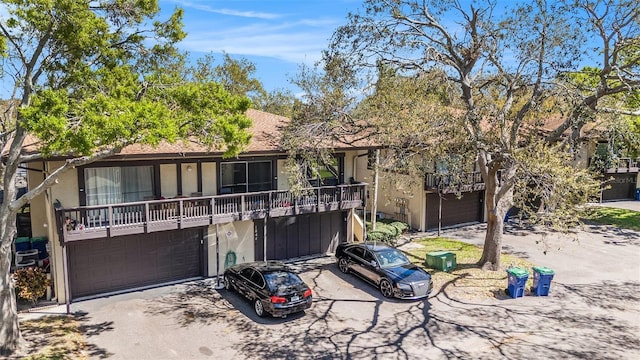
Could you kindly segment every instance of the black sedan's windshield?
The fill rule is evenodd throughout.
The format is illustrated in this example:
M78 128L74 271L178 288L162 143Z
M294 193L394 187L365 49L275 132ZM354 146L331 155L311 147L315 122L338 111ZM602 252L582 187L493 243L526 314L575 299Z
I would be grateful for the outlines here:
M401 266L409 263L409 261L405 255L401 252L395 249L390 248L380 250L376 251L375 250L375 254L381 267L386 268Z

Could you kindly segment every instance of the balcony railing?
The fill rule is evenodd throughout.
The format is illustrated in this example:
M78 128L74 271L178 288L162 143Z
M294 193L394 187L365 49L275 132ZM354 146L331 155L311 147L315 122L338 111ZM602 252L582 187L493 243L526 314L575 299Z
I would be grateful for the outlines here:
M640 159L622 158L617 158L615 166L606 169L606 173L628 173L639 172L640 164Z
M480 172L467 172L455 176L451 175L445 175L429 173L425 175L425 185L424 183L425 190L430 191L440 190L444 193L467 192L483 190L486 188Z
M366 183L331 187L318 187L305 190L303 196L296 196L288 191L276 191L197 197L182 197L173 199L144 201L96 206L86 206L56 210L61 237L64 242L145 233L168 230L205 226L236 221L349 209L363 206L364 194Z

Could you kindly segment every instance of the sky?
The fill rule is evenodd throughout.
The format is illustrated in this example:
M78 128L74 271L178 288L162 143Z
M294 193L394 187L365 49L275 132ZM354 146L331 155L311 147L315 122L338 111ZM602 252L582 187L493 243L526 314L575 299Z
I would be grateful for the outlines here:
M245 58L256 65L255 77L259 79L267 91L278 89L290 89L295 93L295 88L287 81L296 75L300 64L313 65L320 57L335 29L347 23L347 13L356 11L362 5L362 0L160 0L160 5L163 16L168 16L177 6L184 10L184 29L187 33L186 39L181 42L180 47L191 53L193 58L212 53L216 59L222 60L224 51L234 58Z

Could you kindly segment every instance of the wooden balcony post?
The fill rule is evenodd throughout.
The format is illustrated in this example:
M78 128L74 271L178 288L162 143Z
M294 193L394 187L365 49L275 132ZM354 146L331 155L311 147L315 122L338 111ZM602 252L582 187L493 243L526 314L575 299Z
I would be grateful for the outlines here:
M110 204L107 209L108 213L107 215L108 219L107 232L107 237L110 237L111 235L111 228L113 225L113 208Z

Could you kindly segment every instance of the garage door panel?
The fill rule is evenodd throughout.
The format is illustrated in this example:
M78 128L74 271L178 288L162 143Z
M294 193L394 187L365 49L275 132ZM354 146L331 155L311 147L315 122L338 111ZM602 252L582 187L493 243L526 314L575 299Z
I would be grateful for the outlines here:
M72 298L123 290L130 288L201 276L203 258L200 241L200 230L196 229L125 236L103 239L89 240L68 245L70 284Z
M607 180L606 184L611 188L602 190L602 200L624 200L633 199L637 181L637 174L631 174L627 173L625 174L611 174L606 176Z
M267 256L271 261L317 254L322 254L333 250L332 245L340 241L345 241L346 227L346 220L343 212L330 212L332 213L310 214L288 217L273 218L268 220L267 229L268 234L267 243ZM256 259L262 259L262 244L258 243L262 240L256 239L254 246ZM256 228L264 225L261 221L255 221ZM261 232L257 228L256 233Z
M463 193L461 198L457 198L456 194L444 194L442 200L441 218L442 226L451 226L471 222L482 221L482 202L484 194L481 190L478 192L471 192ZM438 227L438 222L440 201L439 194L427 194L426 225L427 229L434 229Z

